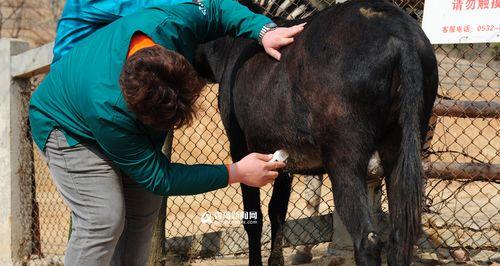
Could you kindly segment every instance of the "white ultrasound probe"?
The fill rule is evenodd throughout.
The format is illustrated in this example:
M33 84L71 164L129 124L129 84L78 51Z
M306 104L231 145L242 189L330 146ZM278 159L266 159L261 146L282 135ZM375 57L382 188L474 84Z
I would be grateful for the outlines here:
M277 150L273 155L272 159L268 162L284 162L289 156L289 155L286 151L282 150Z

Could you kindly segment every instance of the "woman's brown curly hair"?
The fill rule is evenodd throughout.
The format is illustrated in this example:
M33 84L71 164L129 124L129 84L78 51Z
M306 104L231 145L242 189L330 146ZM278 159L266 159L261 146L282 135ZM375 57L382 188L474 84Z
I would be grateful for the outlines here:
M205 83L197 74L195 70L185 57L178 53L167 49L158 45L141 49L127 59L124 65L121 73L119 82L126 101L129 107L137 116L137 118L145 124L162 131L174 128L178 128L191 123L195 117L196 109L195 103Z

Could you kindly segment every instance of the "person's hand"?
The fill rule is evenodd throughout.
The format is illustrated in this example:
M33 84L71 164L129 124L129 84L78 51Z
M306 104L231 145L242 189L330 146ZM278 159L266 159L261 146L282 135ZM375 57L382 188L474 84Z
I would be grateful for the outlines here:
M249 186L254 187L261 187L265 185L274 181L278 175L277 170L284 167L286 163L280 162L267 162L272 159L272 155L268 155L256 153L251 153L253 154L248 155L238 162L234 163L229 166L229 184L238 183L242 183Z
M303 24L296 25L288 28L284 27L279 27L266 33L265 34L262 39L262 44L267 54L268 54L274 58L279 61L281 57L281 52L280 54L279 49L294 42L294 38L293 37L302 32L306 23L301 23Z

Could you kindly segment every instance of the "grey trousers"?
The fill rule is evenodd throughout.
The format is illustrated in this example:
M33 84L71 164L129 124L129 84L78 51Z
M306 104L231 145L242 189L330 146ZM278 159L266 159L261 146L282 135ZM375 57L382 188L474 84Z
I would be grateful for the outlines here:
M65 265L91 266L104 265L146 265L149 251L153 228L161 202L161 197L147 191L125 175L104 156L96 146L83 143L70 148L63 133L56 128L51 134L46 145L45 155L54 181L58 190L71 210L72 220L72 231L65 255Z

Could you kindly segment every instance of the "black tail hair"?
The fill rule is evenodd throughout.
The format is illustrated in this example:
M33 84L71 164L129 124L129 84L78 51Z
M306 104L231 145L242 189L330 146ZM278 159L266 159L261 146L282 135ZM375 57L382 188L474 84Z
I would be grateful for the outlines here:
M423 110L423 72L419 56L415 48L412 44L402 43L402 48L400 56L400 78L401 82L400 95L400 105L399 124L402 130L402 136L399 153L399 157L392 173L390 186L391 192L390 209L390 213L392 228L391 241L394 245L390 251L396 260L402 263L402 265L410 265L413 251L413 244L417 241L421 228L422 191L423 189L423 171L420 158L421 144L421 137L420 120Z

